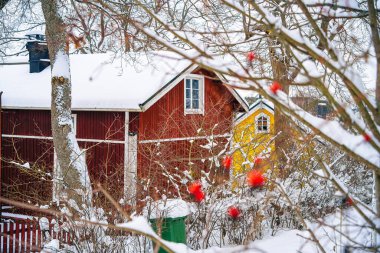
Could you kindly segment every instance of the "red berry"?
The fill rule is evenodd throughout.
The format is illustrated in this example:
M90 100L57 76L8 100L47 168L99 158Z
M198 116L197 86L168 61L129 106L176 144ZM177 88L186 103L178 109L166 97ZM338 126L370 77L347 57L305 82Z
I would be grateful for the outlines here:
M228 215L233 219L237 219L240 216L241 212L238 207L234 206L230 206L227 211Z
M251 62L255 59L255 55L254 52L249 52L247 55L247 59L250 63Z
M261 171L257 170L251 170L247 175L247 182L250 187L255 188L261 187L265 185L266 179L262 173Z
M281 85L277 82L275 80L269 88L270 90L273 94L277 94L278 91L282 89Z
M205 194L202 190L201 188L202 186L200 182L199 181L195 181L197 182L193 182L190 186L189 184L188 190L190 194L192 194L195 200L195 201L200 202L205 198Z
M194 194L200 191L201 191L201 187L202 187L201 183L198 181L194 182L188 187L188 189L189 193Z
M204 200L205 196L205 194L202 190L198 190L200 191L195 191L197 192L193 193L193 195L195 199L195 201L200 202L203 200Z
M263 159L260 157L256 157L254 160L254 164L258 166L259 165L262 163Z
M369 142L371 139L371 138L366 132L365 134L364 132L363 137L365 141L365 142Z
M223 161L223 165L225 169L230 169L231 167L232 161L232 157L230 156L225 156Z
M352 206L353 205L353 201L351 197L347 197L346 199L346 203L348 206Z

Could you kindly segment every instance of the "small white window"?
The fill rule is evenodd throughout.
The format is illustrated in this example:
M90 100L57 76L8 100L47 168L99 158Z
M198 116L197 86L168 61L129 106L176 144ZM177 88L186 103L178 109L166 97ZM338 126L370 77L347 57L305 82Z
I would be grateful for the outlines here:
M203 114L204 112L204 77L199 75L189 75L185 80L184 91L185 103L185 114Z
M73 129L74 135L76 135L77 125L77 114L72 114L71 117L73 124Z
M256 126L256 132L259 133L268 133L269 131L270 121L269 117L265 114L262 113L257 116L256 116L255 120Z

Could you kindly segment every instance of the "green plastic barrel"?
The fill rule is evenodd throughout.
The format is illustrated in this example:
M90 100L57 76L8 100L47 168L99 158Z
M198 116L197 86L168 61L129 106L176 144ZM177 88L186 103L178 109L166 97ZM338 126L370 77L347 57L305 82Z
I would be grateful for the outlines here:
M186 215L185 217L169 218L151 219L150 221L155 232L158 233L158 229L160 225L161 227L161 235L162 239L173 242L186 244L186 230L185 223ZM167 251L162 248L160 248L158 252L159 253L167 253Z

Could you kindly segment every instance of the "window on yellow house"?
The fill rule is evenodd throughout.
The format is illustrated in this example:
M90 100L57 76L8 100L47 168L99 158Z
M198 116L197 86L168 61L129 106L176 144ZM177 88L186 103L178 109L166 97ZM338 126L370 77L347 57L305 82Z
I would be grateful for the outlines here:
M270 122L269 121L269 117L263 114L261 114L256 117L256 127L257 133L268 133L269 131L269 126Z

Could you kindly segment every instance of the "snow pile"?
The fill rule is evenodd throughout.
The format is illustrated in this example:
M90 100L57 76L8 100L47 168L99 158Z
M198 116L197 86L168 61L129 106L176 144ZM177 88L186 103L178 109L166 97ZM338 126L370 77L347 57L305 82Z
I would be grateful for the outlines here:
M49 220L45 217L41 217L43 218L40 218L39 222L39 226L42 231L49 231Z
M59 246L60 244L58 239L54 239L52 240L48 243L45 245L44 246L41 252L44 253L50 253L59 252Z
M52 74L52 76L59 77L70 78L70 61L67 55L61 50L57 52L53 69L51 70Z
M132 217L132 221L126 223L122 223L117 225L118 227L128 229L128 231L132 231L137 232L146 236L150 238L154 238L154 239L159 241L168 248L169 248L174 252L182 253L183 252L194 252L185 245L180 243L175 243L164 240L159 237L153 230L146 219L141 216L137 216L139 217Z
M188 203L181 199L166 199L164 200L160 200L153 202L144 209L144 211L145 215L149 217L149 219L165 218L176 218L188 216L190 213L190 208Z

